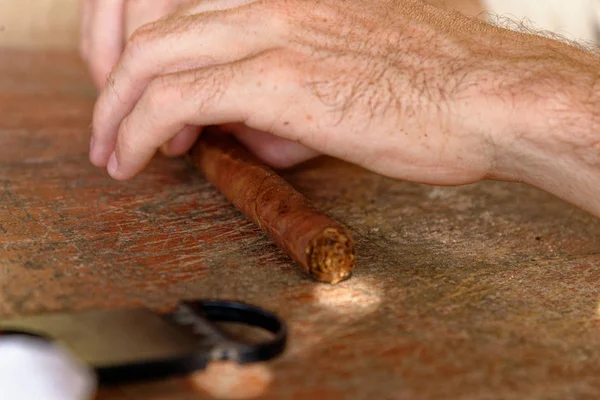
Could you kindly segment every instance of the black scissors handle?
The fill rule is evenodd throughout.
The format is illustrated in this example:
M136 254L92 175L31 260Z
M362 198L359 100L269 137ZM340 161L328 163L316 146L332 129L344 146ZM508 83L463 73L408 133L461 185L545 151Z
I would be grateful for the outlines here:
M101 384L114 384L184 375L205 368L210 361L228 360L243 364L270 360L284 352L287 339L287 327L284 321L275 314L259 307L236 301L208 300L181 302L174 312L163 317L186 330L191 330L198 340L196 348L189 353L162 359L146 360L142 362L96 367L95 371ZM271 333L273 337L258 343L248 343L234 339L220 329L214 322L232 322L261 328Z
M216 342L215 347L211 350L210 360L230 360L242 364L269 360L282 353L285 348L287 337L287 328L285 322L275 314L258 307L240 302L216 300L202 300L181 303L175 312L171 315L177 322L178 316L181 324L181 316L186 314L185 323L200 324L199 331L203 328L208 328L204 333L208 335L212 334ZM213 322L232 322L261 328L274 334L270 340L252 344L230 338L214 325Z

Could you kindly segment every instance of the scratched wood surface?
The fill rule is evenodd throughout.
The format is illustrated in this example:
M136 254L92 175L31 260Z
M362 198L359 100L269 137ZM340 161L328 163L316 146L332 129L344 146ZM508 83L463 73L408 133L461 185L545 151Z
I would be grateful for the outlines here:
M182 400L204 398L325 399L598 399L600 387L600 223L596 219L537 190L520 185L492 182L455 188L440 188L394 181L339 162L323 159L285 173L286 178L318 205L355 231L360 256L353 279L335 287L315 283L302 274L257 228L244 220L227 202L182 160L156 159L140 177L127 183L117 183L87 162L88 129L95 93L74 54L4 52L0 52L0 315L5 316L56 310L134 306L169 307L179 298L220 297L252 302L280 313L292 326L288 352L275 362L239 369L223 363L193 377L99 391L99 399Z

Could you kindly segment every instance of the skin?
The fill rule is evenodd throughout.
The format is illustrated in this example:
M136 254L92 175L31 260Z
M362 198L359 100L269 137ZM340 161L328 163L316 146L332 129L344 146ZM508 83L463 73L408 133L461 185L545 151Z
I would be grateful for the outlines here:
M128 39L137 29L144 25L183 10L184 7L193 5L198 2L188 0L84 0L81 9L81 25L80 54L87 63L93 82L100 91L107 84L107 78L123 52ZM317 156L317 152L293 141L287 140L265 132L254 130L239 123L221 126L234 135L260 158L274 167L284 168L292 166ZM164 155L174 157L185 154L201 133L201 126L188 126L172 139L160 147ZM214 11L248 3L250 1L222 0L217 4L211 1L207 8L197 7L197 11Z
M125 181L140 172L159 148L170 155L184 154L196 139L201 126L220 125L237 136L262 159L278 168L288 166L322 152L397 179L440 185L459 185L486 179L517 181L537 186L600 216L599 153L598 76L600 57L547 38L505 30L416 0L206 0L189 4L155 22L139 27L128 25L131 4L122 0L88 0L84 14L84 35L82 51L98 84L117 59L95 106L90 158L94 166L105 167L113 178ZM101 23L102 17L114 12L119 22ZM113 27L115 36L108 36L106 27Z

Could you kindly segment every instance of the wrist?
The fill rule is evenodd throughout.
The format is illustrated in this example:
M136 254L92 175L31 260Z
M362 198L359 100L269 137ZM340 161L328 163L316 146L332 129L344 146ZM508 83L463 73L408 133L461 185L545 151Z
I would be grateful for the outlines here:
M600 216L600 147L600 75L594 70L581 65L571 70L546 70L542 79L533 88L525 89L517 96L506 129L495 136L499 149L492 173L491 178L525 183L540 188L593 213Z

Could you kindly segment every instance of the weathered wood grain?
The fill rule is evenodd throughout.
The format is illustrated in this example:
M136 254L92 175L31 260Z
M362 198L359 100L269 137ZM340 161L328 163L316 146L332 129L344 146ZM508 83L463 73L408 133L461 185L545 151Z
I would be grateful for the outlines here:
M141 399L182 400L217 397L229 398L248 389L266 399L526 399L593 399L600 391L600 221L537 190L520 185L490 182L456 188L438 188L394 181L339 162L322 159L286 173L287 179L318 206L354 231L360 255L354 278L335 287L317 284L300 272L259 230L240 215L183 160L156 159L140 177L125 183L116 182L87 162L88 128L95 94L79 61L71 54L1 52L0 61L0 314L4 316L44 311L144 305L159 309L170 306L179 298L211 297L232 298L252 302L280 313L291 325L290 347L285 356L271 363L235 372L222 365L194 378L104 390L99 399Z

